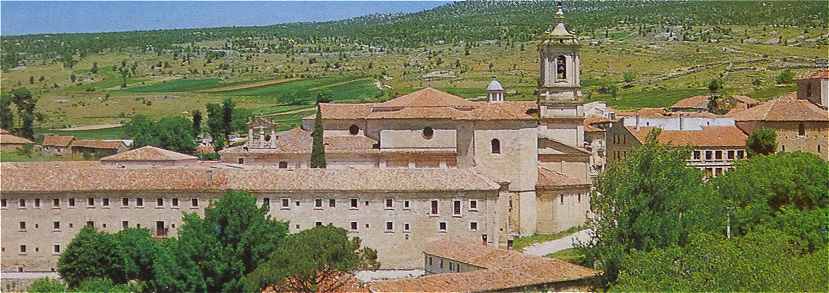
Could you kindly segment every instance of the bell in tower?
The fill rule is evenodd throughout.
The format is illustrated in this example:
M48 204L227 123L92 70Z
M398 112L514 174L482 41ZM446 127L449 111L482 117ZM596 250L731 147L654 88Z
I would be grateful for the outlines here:
M540 75L538 91L542 101L555 102L579 102L581 97L579 71L580 67L579 45L577 36L568 31L565 25L562 7L559 1L555 18L556 25L552 29L545 32L539 46Z

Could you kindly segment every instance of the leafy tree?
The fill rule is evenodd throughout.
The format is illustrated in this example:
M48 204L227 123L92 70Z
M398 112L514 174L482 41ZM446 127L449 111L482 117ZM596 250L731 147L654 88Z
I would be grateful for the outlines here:
M118 280L117 282L122 283L126 282L124 268L121 266L120 257L116 241L111 234L97 232L93 227L84 227L72 240L69 245L59 258L58 267L58 271L62 279L71 287L77 287L83 280L98 277Z
M315 227L289 236L283 244L263 263L253 272L244 278L247 291L258 291L270 287L278 291L301 292L333 292L343 285L349 275L357 269L368 267L376 268L380 266L375 259L366 258L365 249L372 250L368 248L361 248L359 238L349 239L346 230L329 225Z
M714 79L710 81L709 80L708 86L709 92L713 95L718 94L722 88L723 87L722 82L720 79Z
M324 130L322 124L321 103L318 101L317 106L316 116L314 122L314 129L312 133L312 138L313 140L310 167L313 168L326 168L326 163L324 141Z
M690 233L697 231L709 231L721 228L724 221L720 221L721 202L709 187L703 184L702 174L699 170L686 166L685 161L690 155L689 150L661 145L656 142L659 131L655 130L648 134L647 142L635 150L622 162L611 165L609 169L598 178L595 190L590 194L591 211L595 216L588 218L587 226L595 232L591 239L578 245L592 264L603 271L603 281L607 283L615 281L624 257L633 251L649 251L653 249L686 244Z
M97 62L93 62L90 72L93 74L97 74L98 72L98 66Z
M34 137L33 123L35 118L35 108L37 103L37 99L33 97L30 91L25 88L19 88L12 91L12 100L17 108L18 114L21 120L21 126L18 132L21 136L31 139L35 138Z
M31 284L27 290L32 293L61 293L66 291L66 287L60 280L51 278L44 277L36 280Z
M761 127L762 128L755 129L749 136L746 142L746 146L749 156L758 155L767 155L775 153L777 144L776 141L777 135L774 130L769 128Z
M161 248L160 244L156 240L152 238L151 232L145 228L128 228L118 232L114 236L117 246L125 276L124 279L129 280L139 280L144 282L152 280L154 276L153 268L156 256Z
M171 291L238 292L242 290L242 278L253 271L279 247L287 233L287 223L269 219L268 208L257 206L255 197L245 192L229 192L206 209L204 219L195 214L187 214L179 231L179 238L169 244L173 252L171 257L175 259L173 266L159 269L171 273L173 277L163 282L158 282L155 286Z
M14 124L13 126L14 120L14 115L11 110L10 106L12 102L11 96L7 95L0 95L0 128L5 129L10 131L13 130Z
M198 110L194 110L192 114L192 121L193 135L194 137L198 137L201 133L202 116L201 111Z
M157 134L157 130L155 121L141 114L135 116L128 122L124 126L125 134L133 140L133 147L138 148L149 145L154 146L161 145L161 141Z
M214 147L218 150L224 145L225 138L224 137L223 114L223 110L221 105L216 103L211 103L206 105L207 111L207 122L208 132L212 138Z
M283 94L279 99L280 103L282 103L288 105L300 105L305 104L304 94L305 95L307 95L307 93L302 93L297 91L293 91Z
M223 112L223 118L224 138L228 139L233 130L233 121L234 117L233 114L235 106L234 102L230 98L226 98L223 102L222 108Z
M627 71L623 73L623 80L625 84L626 87L629 87L632 82L635 81L636 77L635 73L628 71Z
M829 175L829 163L813 154L797 152L755 157L749 160L739 161L735 169L720 176L713 181L722 197L726 199L729 206L734 208L734 214L731 223L736 234L743 235L754 229L766 226L785 232L793 236L800 249L809 252L825 248L829 240L827 236L829 213Z
M778 74L775 79L778 84L789 84L793 82L794 78L794 74L791 70L787 69Z
M96 292L119 293L129 293L139 291L138 288L125 284L115 284L112 280L105 278L91 278L83 281L79 284L77 288L77 292Z
M162 148L184 153L192 153L195 149L196 145L193 133L192 124L186 118L180 117L163 117L157 123L157 133L160 144L158 146Z
M71 73L70 76L70 80L73 84L74 83L77 81L77 76L73 73Z
M727 239L723 236L704 233L694 235L686 247L673 246L648 252L641 251L633 252L625 258L618 284L612 287L611 291L631 292L636 291L656 291L723 292L746 291L750 292L787 291L825 291L829 283L829 271L825 268L829 260L829 250L823 249L812 254L800 255L791 235L772 229L759 229L739 238Z

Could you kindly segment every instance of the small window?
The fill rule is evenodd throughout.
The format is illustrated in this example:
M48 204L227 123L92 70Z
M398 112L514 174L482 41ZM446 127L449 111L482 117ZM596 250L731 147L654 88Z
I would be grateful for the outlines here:
M358 199L354 198L350 199L350 206L353 210L354 209L358 208Z
M287 198L282 198L281 201L281 207L284 209L290 208L289 207L290 200Z
M179 199L177 198L173 198L172 201L172 206L174 207L178 207L179 205Z
M244 164L244 158L238 158L238 164Z
M129 222L127 221L122 221L122 229L128 229L129 227Z
M403 232L410 232L410 224L408 223L404 223L403 226Z
M431 207L430 214L432 215L436 215L439 213L438 204L438 200L432 200L431 203Z
M478 210L478 201L476 200L470 200L469 203L469 209L473 211Z
M336 200L334 199L329 199L329 207L336 207Z
M87 221L86 223L86 227L94 228L94 221Z
M91 207L95 205L95 201L94 198L90 198L92 197L88 198L88 206Z
M20 253L25 253L27 252L27 248L26 245L20 245ZM21 269L22 271L22 268Z
M799 123L798 126L798 136L805 136L806 134L806 132L804 123Z
M58 221L54 221L53 224L53 230L60 230L60 222Z
M163 198L157 198L157 207L162 207L164 206L164 202Z
M69 206L71 207L75 207L75 198L69 198L68 203Z
M353 135L357 135L358 134L360 129L359 128L357 125L351 125L349 128L349 134Z
M501 152L501 148L500 141L497 139L492 139L491 142L491 153L496 154L500 154Z
M289 168L288 167L288 163L285 161L280 161L278 164L278 168L283 169Z
M445 222L439 222L439 232L446 232L447 230L447 223Z
M476 222L470 222L470 230L473 231L478 231L478 223Z
M742 150L738 150L736 153L738 159L742 159L744 156L744 151Z
M735 152L733 150L729 150L728 152L727 150L727 159L732 160L735 158Z
M20 222L19 223L19 229L22 230L26 230L26 222L22 221Z
M403 209L410 209L410 201L408 200L404 200L403 207Z
M40 200L39 198L35 198L34 201L34 206L35 208L39 208L40 206Z
M60 245L58 244L54 244L53 247L53 253L58 254L61 252Z
M143 198L136 198L136 206L139 207L143 207L144 203L143 202Z
M394 208L393 201L394 203L393 199L389 198L385 199L385 208L388 209L392 209Z
M385 231L388 232L393 232L394 229L392 228L394 227L393 222L389 221L385 222Z
M129 206L129 199L125 197L123 198L122 199L122 206L125 207Z
M195 198L191 199L191 206L193 207L197 207L199 206L199 202L198 198Z
M462 205L460 200L454 200L453 203L453 215L456 216L460 216L461 214Z
M24 199L19 199L19 207L23 208L26 207L26 200Z
M315 221L315 227L321 227L323 225L322 222L317 221L316 223Z
M5 208L7 207L7 199L0 199L0 207Z
M315 198L315 208L322 208L323 204L322 203L322 199L317 198L316 200Z
M434 130L430 127L425 127L422 132L423 136L425 139L429 139L433 138L434 132Z
M358 228L358 223L356 221L352 221L351 223L350 221L350 228L352 231L356 231Z
M60 204L60 199L56 198L54 198L53 201L53 208L59 208L61 203Z
M107 207L111 204L110 203L109 198L102 198L102 206Z
M722 151L721 151L717 150L719 151L715 151L715 159L717 160L721 160L722 158Z
M581 198L582 194L580 193L578 193L577 196L577 202L581 203L579 202L581 202Z
M713 152L711 151L705 151L705 159L708 160L712 160L713 156Z
M562 194L560 194L560 204L564 204L564 195Z
M702 152L694 150L696 151L693 151L693 160L700 160L701 158L701 153Z

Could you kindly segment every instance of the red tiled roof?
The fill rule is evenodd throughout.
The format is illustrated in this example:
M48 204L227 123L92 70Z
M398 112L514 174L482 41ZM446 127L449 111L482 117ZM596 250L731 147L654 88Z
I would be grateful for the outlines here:
M657 138L658 143L678 146L717 147L744 147L747 137L747 135L735 126L706 126L701 130L662 130ZM651 127L641 127L637 130L634 126L626 126L627 130L642 144L646 141L648 133L655 128Z
M745 110L729 113L729 116L733 118L737 121L820 121L822 122L829 121L829 112L815 105L807 100L799 99L795 97L796 93L790 93L783 97L765 102L761 104Z
M0 144L30 144L34 143L31 140L21 137L10 134L7 130L0 129Z
M829 69L823 69L814 72L800 79L829 79Z
M220 153L273 153L296 154L310 154L312 151L313 140L311 131L307 131L300 128L296 128L289 130L277 133L276 142L277 146L273 149L265 149L249 148L245 151L245 146L239 146L223 149ZM377 142L371 138L361 135L343 135L341 136L325 136L324 139L326 153L344 153L367 152L376 151L373 147Z
M174 161L197 160L197 157L176 152L152 146L145 146L140 148L123 152L99 159L102 161Z
M588 187L590 184L581 178L571 177L544 167L538 167L538 177L536 187L543 188L552 189L565 187L582 186Z
M470 107L474 106L474 102L468 101L460 97L428 87L396 98L382 103L377 104L373 107L380 108L409 107L451 107L455 108L460 107Z
M71 147L78 147L100 149L118 149L122 147L126 147L123 141L117 140L85 140L79 139L75 140L71 143Z
M70 145L75 138L71 136L45 135L47 136L44 136L42 145L45 146L53 146L66 147Z
M630 111L616 112L617 117L632 117L637 115L637 114L641 117L663 117L669 112L662 108L642 108L635 111Z
M671 108L686 108L703 109L707 109L709 101L710 96L694 96L685 98L678 101L671 106Z

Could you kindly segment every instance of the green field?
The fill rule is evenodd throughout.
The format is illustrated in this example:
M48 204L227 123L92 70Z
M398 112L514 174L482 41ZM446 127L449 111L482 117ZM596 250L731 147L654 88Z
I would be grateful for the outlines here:
M46 135L66 135L73 136L80 139L123 139L125 135L123 127L117 127L113 128L109 128L90 130L81 130L67 131L59 130L39 129L35 129L35 133Z
M213 88L222 85L218 79L213 78L211 79L182 79L170 81L165 81L151 85L128 88L124 91L136 93L161 92L183 92L203 90Z

